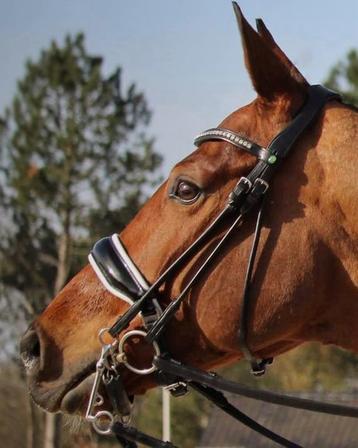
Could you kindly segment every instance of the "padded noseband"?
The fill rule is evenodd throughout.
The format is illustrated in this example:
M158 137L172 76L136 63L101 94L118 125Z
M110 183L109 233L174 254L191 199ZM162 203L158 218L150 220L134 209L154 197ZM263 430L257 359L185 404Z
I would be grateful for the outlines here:
M148 288L148 283L128 255L117 234L115 234L110 237L106 237L99 240L94 246L89 256L89 260L94 270L108 290L110 290L113 294L131 304L137 299L143 295Z

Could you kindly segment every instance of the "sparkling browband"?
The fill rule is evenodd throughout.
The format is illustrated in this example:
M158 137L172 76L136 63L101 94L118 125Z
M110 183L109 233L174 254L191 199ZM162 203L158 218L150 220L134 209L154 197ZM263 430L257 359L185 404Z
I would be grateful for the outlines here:
M268 150L247 139L232 131L222 128L212 128L205 131L200 134L195 138L194 143L197 146L206 141L219 140L223 140L234 145L235 146L248 152L255 156L261 160L267 161L271 154Z

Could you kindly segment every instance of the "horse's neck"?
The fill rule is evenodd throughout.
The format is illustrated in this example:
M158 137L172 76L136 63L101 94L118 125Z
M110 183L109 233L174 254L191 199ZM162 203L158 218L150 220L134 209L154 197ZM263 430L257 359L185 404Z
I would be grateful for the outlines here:
M323 120L322 132L315 150L318 161L317 174L320 192L316 206L317 212L316 224L321 235L323 243L329 248L330 259L325 262L329 264L328 271L327 306L333 310L331 318L335 326L335 334L339 340L333 342L358 352L358 331L356 323L358 318L358 186L357 178L358 160L358 113L352 109L342 106L337 107L332 105L328 107Z
M358 256L358 184L357 180L358 158L358 112L345 107L332 107L327 110L324 119L322 136L316 149L322 173L321 196L321 208L324 213L327 243L346 266L347 270L358 285L358 274L357 263L350 265L353 254L356 261Z

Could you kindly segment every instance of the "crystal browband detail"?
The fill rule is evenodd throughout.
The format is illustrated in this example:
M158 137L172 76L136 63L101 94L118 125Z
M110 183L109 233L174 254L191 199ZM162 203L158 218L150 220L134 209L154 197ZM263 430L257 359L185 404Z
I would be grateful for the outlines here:
M231 131L226 130L222 129L214 128L215 129L210 129L205 131L198 135L195 139L195 145L198 140L207 139L205 138L211 139L217 137L224 137L228 139L232 142L243 146L249 149L253 146L253 143L236 134Z
M212 128L205 131L200 134L195 138L194 143L197 146L206 141L219 140L223 140L234 145L235 146L248 152L257 157L261 160L267 161L270 156L270 152L265 148L252 142L236 133L232 131L222 128Z

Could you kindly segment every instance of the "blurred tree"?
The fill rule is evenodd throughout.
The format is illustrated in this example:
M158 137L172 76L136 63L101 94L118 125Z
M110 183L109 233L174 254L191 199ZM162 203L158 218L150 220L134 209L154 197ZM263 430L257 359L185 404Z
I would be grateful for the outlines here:
M331 70L324 84L328 87L340 93L345 101L350 103L358 107L358 51L355 49L351 49L347 54L346 59L337 63Z
M17 326L6 326L6 321L14 316L21 321L32 319L64 285L69 277L84 263L89 247L101 235L121 230L138 209L159 179L157 171L162 159L153 149L153 140L146 137L145 131L150 119L150 114L145 97L132 83L124 90L121 84L121 70L117 69L108 77L103 77L101 57L91 55L86 51L83 34L67 36L62 46L54 42L42 52L37 62L27 61L25 77L19 82L13 101L0 121L0 211L2 218L0 245L0 266L1 278L0 315L2 332ZM49 446L53 445L53 434L48 433Z

